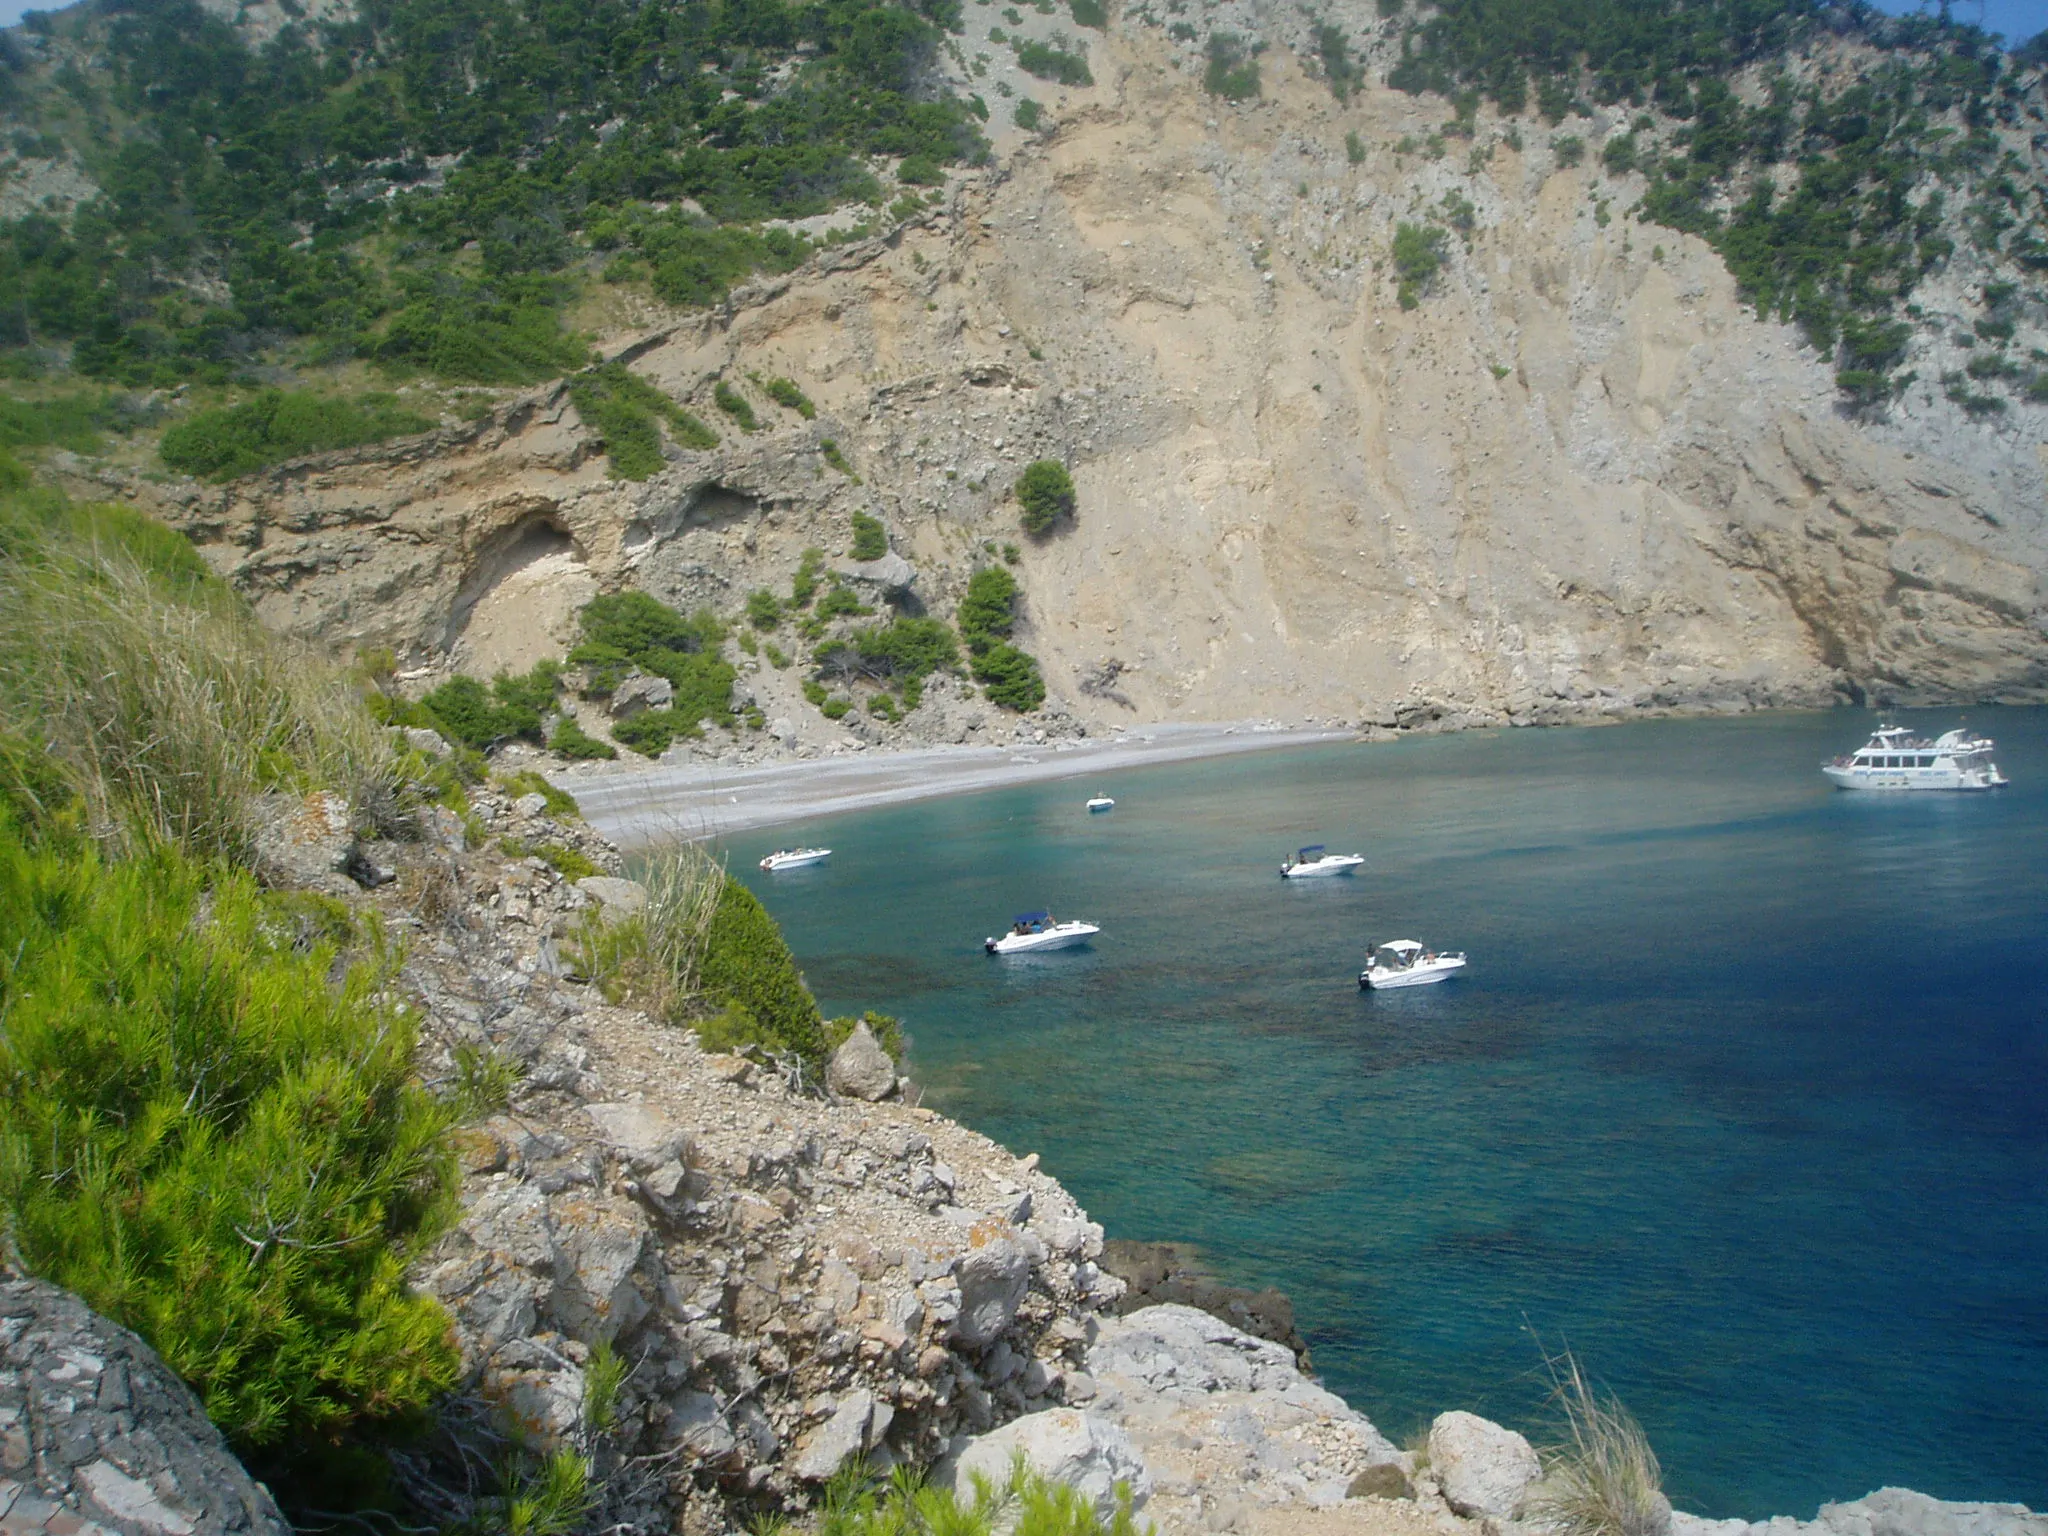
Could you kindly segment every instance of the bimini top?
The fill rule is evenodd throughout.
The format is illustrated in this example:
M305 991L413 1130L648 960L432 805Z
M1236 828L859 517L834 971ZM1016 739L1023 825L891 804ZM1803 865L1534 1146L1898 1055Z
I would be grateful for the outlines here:
M1037 911L1019 915L1013 920L1020 925L1029 925L1048 921L1050 917L1049 911Z
M1417 941L1403 939L1383 943L1378 946L1379 949L1405 955L1420 952L1424 947Z
M1297 858L1301 862L1311 862L1326 851L1326 845L1309 845L1298 850Z

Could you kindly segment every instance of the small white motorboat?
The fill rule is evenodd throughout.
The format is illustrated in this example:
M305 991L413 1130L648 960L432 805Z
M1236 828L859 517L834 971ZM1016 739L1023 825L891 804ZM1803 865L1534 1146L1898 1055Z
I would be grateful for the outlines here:
M1311 845L1299 849L1296 858L1284 861L1280 867L1281 878L1293 879L1323 877L1348 874L1366 862L1361 855L1329 854L1323 845Z
M1105 812L1113 808L1116 803L1114 799L1106 795L1099 794L1086 801L1086 808L1091 813Z
M758 866L763 870L773 872L802 867L822 862L830 856L832 850L828 848L807 847L779 850L761 859Z
M985 940L985 951L993 956L1054 950L1077 946L1100 932L1099 925L1073 920L1056 922L1047 911L1021 914L1014 920L1012 930L1000 937L990 937Z
M1360 989L1379 990L1425 985L1440 982L1465 967L1468 961L1462 952L1439 954L1425 949L1419 942L1405 939L1387 942L1378 946L1369 965L1359 976Z
M1978 791L2000 788L2008 782L1989 756L1995 744L1988 738L1972 737L1966 729L1953 729L1931 742L1914 736L1907 727L1888 726L1877 729L1863 748L1823 765L1823 774L1839 788L1854 790L1931 791Z

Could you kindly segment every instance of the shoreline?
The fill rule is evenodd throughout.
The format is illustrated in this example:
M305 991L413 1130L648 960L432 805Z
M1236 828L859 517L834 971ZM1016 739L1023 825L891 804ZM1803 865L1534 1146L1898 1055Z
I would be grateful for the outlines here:
M641 849L664 841L692 841L891 805L1026 784L1265 750L1368 741L1356 730L1309 729L1243 722L1231 724L1161 725L1134 728L1116 737L1001 746L942 746L866 752L738 767L717 763L560 773L553 777L576 798L589 824L624 849Z

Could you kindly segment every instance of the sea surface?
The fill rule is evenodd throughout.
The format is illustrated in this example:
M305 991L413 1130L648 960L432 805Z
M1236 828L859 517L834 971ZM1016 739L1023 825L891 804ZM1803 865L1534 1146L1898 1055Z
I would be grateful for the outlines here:
M1291 1294L1322 1377L1399 1441L1453 1406L1551 1435L1544 1356L1567 1344L1645 1423L1678 1506L1715 1516L1802 1515L1885 1484L2048 1508L2048 711L1974 709L2014 786L1995 794L1881 796L1833 791L1816 765L1860 743L1875 717L1852 712L1488 733L1262 753L899 807L730 839L731 865L767 900L828 1011L880 1008L905 1019L928 1102L1049 1167L1115 1236L1192 1240L1226 1278ZM1471 953L1465 975L1419 992L1362 994L1355 981L1369 942L1400 936ZM1017 912L1044 906L1105 926L1087 951L996 960L981 945ZM1278 861L1310 841L1368 856L1355 879L1283 883ZM770 878L753 861L797 840L830 844L829 864ZM1932 734L1956 714L1897 715ZM1119 804L1091 817L1081 802L1100 788Z

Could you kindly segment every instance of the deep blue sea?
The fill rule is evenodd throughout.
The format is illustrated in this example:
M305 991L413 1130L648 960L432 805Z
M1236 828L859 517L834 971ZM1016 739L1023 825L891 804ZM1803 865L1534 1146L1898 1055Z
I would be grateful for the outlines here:
M1948 1497L2048 1502L2048 711L1973 710L2014 787L1992 795L1859 796L1828 787L1818 761L1860 743L1874 717L1847 712L1455 736L1265 753L918 804L730 839L731 863L769 903L828 1011L878 1007L905 1019L928 1100L1021 1153L1034 1149L1113 1235L1193 1240L1226 1277L1290 1293L1324 1379L1398 1439L1450 1406L1546 1432L1543 1347L1567 1343L1647 1426L1679 1507L1714 1515L1796 1514L1894 1482ZM1360 994L1355 979L1369 942L1398 936L1472 954L1464 976L1418 993ZM1015 912L1041 906L1105 925L1089 951L999 961L980 948ZM1357 878L1295 885L1276 878L1281 856L1313 840L1369 856ZM752 861L799 838L836 849L827 866L768 878ZM1081 804L1098 787L1118 797L1115 811L1091 818ZM1907 714L1901 720L1937 732L1957 716Z

